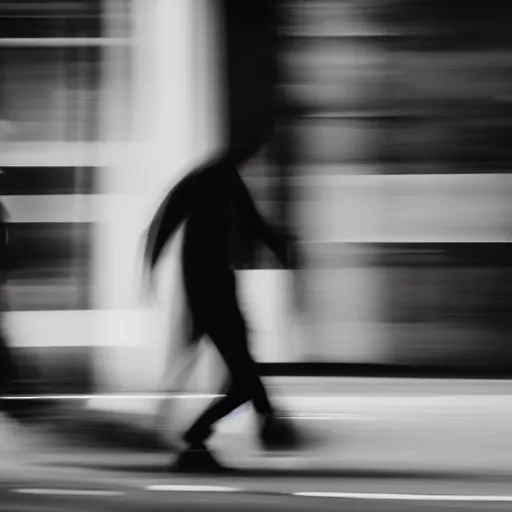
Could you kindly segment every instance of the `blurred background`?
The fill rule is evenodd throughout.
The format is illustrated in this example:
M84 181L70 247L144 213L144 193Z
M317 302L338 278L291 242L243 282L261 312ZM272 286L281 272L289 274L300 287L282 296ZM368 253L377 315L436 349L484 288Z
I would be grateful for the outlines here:
M232 144L263 131L272 133L259 154L240 171L261 211L271 222L294 233L301 253L300 283L305 301L303 315L294 310L293 274L281 269L268 251L240 239L237 264L241 298L249 319L252 347L273 396L318 443L292 456L267 457L253 446L253 423L243 409L225 419L213 443L223 458L240 468L264 468L230 484L266 494L223 496L188 504L172 494L171 502L184 509L253 510L311 510L311 501L284 502L283 493L324 489L430 493L479 492L511 496L512 362L512 201L512 50L511 10L505 1L408 0L0 0L0 198L8 221L9 248L7 261L0 253L2 332L23 366L31 401L49 394L71 407L37 428L43 439L2 417L0 424L0 510L40 510L39 497L13 496L11 485L95 488L110 511L109 491L164 483L191 483L168 474L168 446L134 433L123 437L115 422L159 435L155 426L156 397L177 345L182 302L177 249L170 247L159 270L158 300L151 306L140 303L141 237L158 204L185 173ZM223 372L216 354L205 344L186 388L187 396L169 416L168 431L179 431L217 391ZM383 510L383 494L379 499L348 510ZM75 500L83 510L100 506L90 495ZM461 471L473 472L470 482L455 483ZM419 510L446 509L446 503L417 506ZM102 429L99 425L111 413L117 418ZM149 507L148 495L140 495L139 507ZM153 506L170 504L156 497Z
M471 5L461 0L225 1L189 0L15 0L0 3L0 96L1 196L10 218L12 262L5 288L6 328L11 342L56 393L103 391L145 391L155 388L172 318L174 270L161 277L164 301L152 312L136 304L140 236L158 202L181 175L260 122L274 127L272 140L242 174L263 212L273 221L294 231L302 251L308 315L300 319L292 311L289 278L262 249L240 251L240 277L254 332L253 346L267 373L292 374L429 372L511 373L510 189L512 81L509 9L497 0ZM215 386L216 363L210 353L194 381L200 389Z

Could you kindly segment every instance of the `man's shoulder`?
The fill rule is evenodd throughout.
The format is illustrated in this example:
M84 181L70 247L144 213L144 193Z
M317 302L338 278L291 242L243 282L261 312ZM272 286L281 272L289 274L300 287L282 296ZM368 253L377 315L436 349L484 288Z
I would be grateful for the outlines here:
M5 222L9 219L9 215L8 212L3 203L0 203L0 222Z
M187 181L194 182L199 185L199 184L211 186L215 183L222 181L222 179L230 175L229 171L230 167L229 163L226 159L219 157L210 160L207 162L195 168L186 175L182 180Z
M211 158L207 161L198 167L192 172L201 175L211 175L217 171L221 171L226 170L229 166L227 159L222 155Z

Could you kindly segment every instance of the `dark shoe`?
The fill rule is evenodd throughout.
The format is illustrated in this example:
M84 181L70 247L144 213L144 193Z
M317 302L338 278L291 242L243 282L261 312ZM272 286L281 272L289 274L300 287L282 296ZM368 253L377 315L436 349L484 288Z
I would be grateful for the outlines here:
M175 472L186 473L221 474L229 473L229 469L223 466L215 459L210 451L203 445L199 445L197 446L188 448L180 454L176 460L171 466L171 471Z
M298 432L292 423L287 419L283 417L274 416L264 419L261 425L259 435L260 442L265 450L296 450L301 448L303 444Z
M0 411L16 422L23 423L30 423L36 420L38 415L38 409L32 400L26 400L14 398L0 398Z
M183 435L183 439L189 446L204 446L204 444L207 440L213 433L211 426L205 427L198 425L194 425Z
M2 388L0 399L0 412L5 414L14 421L25 423L33 423L54 415L59 411L58 403L50 399L40 396L23 381L14 381Z

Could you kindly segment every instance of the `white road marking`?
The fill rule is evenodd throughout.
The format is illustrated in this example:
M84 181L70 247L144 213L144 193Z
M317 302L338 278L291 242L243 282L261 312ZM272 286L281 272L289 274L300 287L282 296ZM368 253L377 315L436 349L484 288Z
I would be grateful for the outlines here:
M444 396L435 393L410 396L406 395L377 395L373 394L363 395L339 395L335 394L317 395L277 395L280 400L291 400L308 404L342 405L345 410L355 405L373 406L385 404L400 407L414 406L420 404L422 408L430 406L437 408L458 405L470 406L479 405L496 405L500 406L511 401L510 396L487 394L451 394ZM98 393L96 394L78 394L16 395L0 396L3 400L117 400L121 401L132 400L159 400L163 398L180 399L214 399L224 395L219 394L155 393L122 393L106 394Z
M300 492L284 493L298 497L323 498L335 498L347 500L401 501L451 502L512 503L512 495L483 495L427 494L374 493L329 492L319 491L304 491ZM105 490L62 489L32 488L11 489L12 493L33 495L74 496L125 496L126 492ZM144 487L146 491L167 492L183 492L226 493L243 492L243 489L231 487L198 485L151 485ZM245 490L254 494L259 492Z
M69 489L65 489L25 488L20 489L15 489L10 491L18 494L43 495L52 495L75 496L121 496L126 493L120 491L100 490L91 490Z
M302 420L300 421L309 420L338 420L357 419L361 419L362 415L351 414L337 413L331 414L320 414L316 415L314 414L295 416L296 415L290 416L286 416L292 420Z
M189 485L151 485L146 487L146 490L152 491L167 492L216 492L214 493L223 492L237 492L241 490L237 488L217 486L190 485Z
M359 493L337 492L295 492L293 496L324 498L335 498L355 500L370 500L393 501L434 501L441 502L443 501L450 502L512 502L512 496L502 495L448 495L426 494L400 494L378 493Z
M28 395L16 396L18 395L4 396L0 397L1 399L8 400L91 400L95 399L116 400L159 400L163 398L184 399L214 399L223 395L209 394L169 394L163 393L161 394L92 394L88 395L84 394L41 395Z

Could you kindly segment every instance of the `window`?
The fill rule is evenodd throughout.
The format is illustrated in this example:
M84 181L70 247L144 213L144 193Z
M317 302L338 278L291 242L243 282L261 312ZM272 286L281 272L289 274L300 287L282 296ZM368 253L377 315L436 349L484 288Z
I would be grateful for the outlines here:
M96 145L104 143L105 135L101 129L104 114L102 104L105 62L110 48L127 47L130 7L129 0L36 0L15 0L0 2L0 150L3 155L3 173L0 183L5 204L11 216L11 242L15 261L8 287L11 310L81 309L91 307L89 296L91 282L89 269L94 225L91 214L87 218L88 198L95 191L96 164L87 160L97 152ZM117 85L129 82L122 77Z

